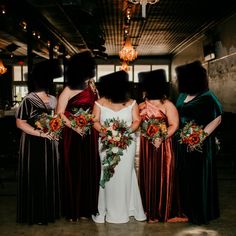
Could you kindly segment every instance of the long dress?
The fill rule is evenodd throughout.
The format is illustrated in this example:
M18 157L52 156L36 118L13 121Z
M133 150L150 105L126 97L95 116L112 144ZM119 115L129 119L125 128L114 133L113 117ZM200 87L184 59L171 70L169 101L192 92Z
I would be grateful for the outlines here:
M170 219L176 217L182 217L181 211L178 207L177 203L174 207L174 202L178 203L179 198L178 195L177 186L175 186L174 172L175 166L175 161L172 144L172 139L168 138L162 142L161 146L157 150L151 142L141 135L140 138L139 173L139 182L141 195L144 208L148 221L153 221L166 222ZM145 100L145 107L140 111L141 117L154 117L163 120L168 127L168 121L166 115L155 106L149 102Z
M206 138L203 145L202 152L197 151L189 152L184 144L177 144L177 168L180 179L182 205L185 213L189 219L189 222L196 224L205 224L214 219L219 217L218 187L217 186L216 159L216 151L217 149L215 139L216 130ZM188 94L180 94L176 104L180 117L180 129L188 121L194 120L199 125L205 126L217 117L222 114L221 104L216 97L211 91L207 91L200 94L190 101L188 102L183 102Z
M115 172L113 176L109 181L105 183L105 188L100 187L99 192L99 197L98 208L100 216L104 217L107 222L112 223L124 223L128 222L130 216L134 216L135 220L143 221L147 218L144 213L139 189L138 185L137 178L134 166L134 162L136 147L135 134L132 134L134 139L127 149L123 153L121 160L115 168ZM131 105L122 109L118 111L114 111L97 103L101 110L101 114L100 121L102 125L106 119L113 118L118 118L127 122L127 125L131 125L132 119L132 109L136 102L135 100ZM102 161L105 155L105 151L101 151L101 143L99 139L99 143L100 157ZM101 170L101 177L103 172Z
M20 141L19 154L18 177L17 200L17 222L31 224L39 223L46 224L50 222L54 222L60 215L61 208L60 195L59 161L58 142L56 141L51 141L45 138L30 135L23 132L22 133ZM44 112L50 114L53 109L54 111L56 104L56 98L50 95L49 103L45 103L38 97L36 93L29 93L23 100L16 113L16 118L27 120L27 122L33 126L37 116Z
M71 128L65 127L63 131L62 148L63 164L62 162L63 175L62 179L63 183L63 213L66 219L75 221L81 217L89 218L93 214L97 213L98 193L100 174L100 161L97 142L98 138L98 132L91 128L91 133L82 137ZM90 109L91 112L97 96L90 87L85 89L70 99L66 108L65 114L68 118L71 113L74 113L74 109L82 108L85 110Z

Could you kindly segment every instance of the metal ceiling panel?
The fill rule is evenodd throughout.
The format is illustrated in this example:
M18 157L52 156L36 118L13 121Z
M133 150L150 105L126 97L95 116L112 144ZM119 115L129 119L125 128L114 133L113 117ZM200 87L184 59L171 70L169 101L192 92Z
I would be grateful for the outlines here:
M47 41L52 40L57 44L63 46L68 54L72 54L86 48L90 48L98 56L118 56L124 41L124 32L126 13L127 8L132 9L131 19L128 26L129 36L134 47L138 52L138 56L171 56L179 52L184 47L193 41L207 33L216 25L228 17L236 13L236 0L226 0L220 3L212 0L161 0L157 3L152 5L147 4L146 11L146 18L141 17L141 4L134 5L127 0L20 0L12 0L4 1L0 0L0 9L6 6L7 14L0 14L0 44L1 54L5 52L8 44L13 43L26 45L27 41L26 36L22 29L18 29L20 20L27 21L42 34L42 38L35 45L44 45L43 53L45 53ZM19 49L19 55L24 54L25 50ZM40 50L43 46L38 47L35 51Z

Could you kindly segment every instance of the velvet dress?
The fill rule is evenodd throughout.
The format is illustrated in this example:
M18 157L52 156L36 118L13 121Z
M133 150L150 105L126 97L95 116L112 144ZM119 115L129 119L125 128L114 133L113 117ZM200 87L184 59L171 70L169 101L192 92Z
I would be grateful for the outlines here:
M179 175L181 199L184 212L189 219L189 223L200 224L205 224L219 216L218 188L217 185L216 160L216 154L217 148L215 138L216 130L206 138L202 148L202 152L196 151L188 152L186 146L177 142L177 147L176 151L177 155L177 170ZM220 103L214 94L209 90L200 94L187 103L183 102L188 94L180 94L176 104L180 117L180 129L185 123L185 122L194 120L198 125L202 125L204 127L218 116L222 114L222 108Z
M63 213L66 219L75 221L81 217L90 218L92 214L97 214L98 195L100 172L100 160L98 152L98 132L92 128L90 135L89 133L82 137L71 128L65 127L63 131L62 157L63 161L62 164L63 174L62 178L63 184ZM70 99L66 108L65 115L68 117L72 113L74 108L87 110L89 108L91 112L97 96L89 85L87 88Z
M140 138L140 145L139 168L139 182L141 195L144 209L147 216L147 221L155 221L166 222L170 219L176 217L182 217L182 216L178 208L178 193L175 185L174 184L174 176L175 162L172 145L172 139L168 138L162 142L161 146L157 149L151 142L141 135ZM145 100L145 106L140 112L141 117L153 117L164 120L168 127L168 123L166 115L155 106L149 102ZM173 198L175 198L175 207L174 205Z
M17 200L17 217L16 221L19 223L34 224L40 223L43 224L48 224L49 222L53 222L60 217L61 210L60 193L60 185L59 176L60 172L59 167L59 159L58 142L44 138L27 134L23 132L22 133L20 141L19 154L18 177ZM27 122L33 126L38 116L44 112L50 114L55 109L56 103L56 98L52 96L49 97L49 103L44 103L36 93L31 93L25 97L19 107L16 113L16 118L23 120L27 120Z

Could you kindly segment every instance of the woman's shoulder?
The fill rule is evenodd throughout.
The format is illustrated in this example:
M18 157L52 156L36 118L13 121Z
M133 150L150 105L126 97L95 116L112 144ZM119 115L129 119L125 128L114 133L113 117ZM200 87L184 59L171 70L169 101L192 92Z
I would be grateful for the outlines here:
M103 98L99 98L99 99L95 101L95 105L96 104L99 106L104 106L104 103L106 106L107 100L108 99L101 97Z
M136 103L136 100L134 99L130 99L127 101L127 105L130 105Z
M84 90L76 89L72 89L68 86L66 86L62 91L60 95L61 98L64 99L68 99L68 100L75 96L76 95L82 92Z
M163 104L168 105L175 106L175 104L169 99L165 99L163 102Z
M125 103L127 104L124 106L129 107L133 108L134 106L138 106L138 105L135 99L130 99Z
M145 107L145 105L146 107L145 102L142 102L138 104L138 107L141 109Z
M55 95L49 94L48 95L49 97L54 100L55 99L57 99Z
M64 96L62 95L66 94L69 94L71 90L68 86L65 86L61 92L60 95Z
M22 99L22 103L27 102L29 102L33 100L38 99L38 97L35 92L31 92L29 93Z
M49 94L49 99L54 102L57 102L57 97L51 94Z
M177 109L175 104L170 100L169 99L165 99L163 103L164 107L167 109L168 109L171 108L169 109L176 108Z

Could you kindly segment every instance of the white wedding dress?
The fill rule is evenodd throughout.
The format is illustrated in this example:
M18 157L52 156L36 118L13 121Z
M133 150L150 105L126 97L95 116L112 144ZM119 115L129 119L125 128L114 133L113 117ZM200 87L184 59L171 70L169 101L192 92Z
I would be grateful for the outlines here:
M93 216L93 220L98 223L104 223L105 221L111 223L125 223L129 221L129 217L132 216L138 221L142 221L146 220L146 216L143 209L137 178L134 166L134 162L136 147L136 139L135 134L132 134L134 139L129 147L123 152L123 156L121 156L121 160L115 168L115 172L113 176L109 181L105 183L105 188L100 187L99 192L98 209L99 213L97 216ZM106 107L102 106L96 102L97 106L101 109L101 124L103 124L106 119L113 118L118 118L127 122L128 125L131 125L132 119L132 109L136 102L134 100L132 104L118 111L114 111ZM101 144L99 141L100 157L102 161L105 155L105 151L101 151ZM103 173L102 171L101 177Z

